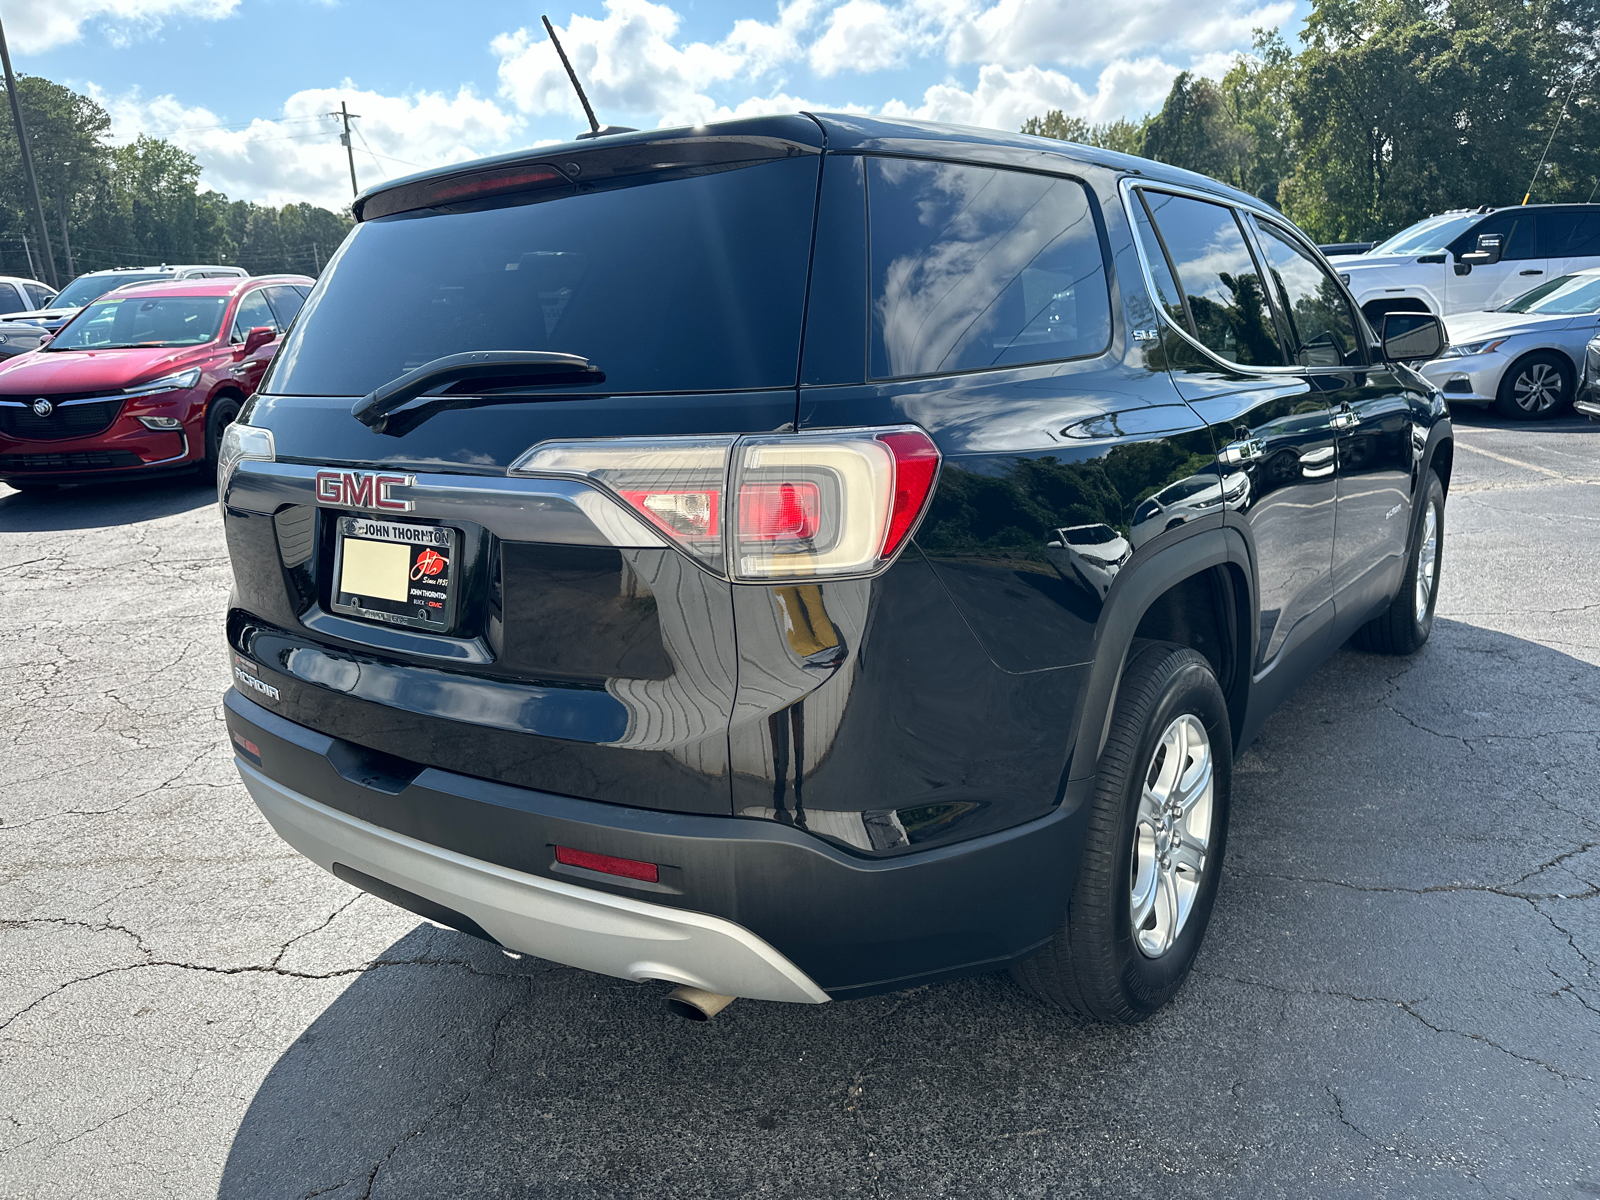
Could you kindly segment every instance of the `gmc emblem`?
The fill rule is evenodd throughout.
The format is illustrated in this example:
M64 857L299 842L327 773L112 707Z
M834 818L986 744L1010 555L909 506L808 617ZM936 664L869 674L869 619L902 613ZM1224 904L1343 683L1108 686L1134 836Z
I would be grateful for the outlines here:
M414 486L415 476L341 471L319 471L315 477L317 501L322 504L385 511L411 511L414 507L413 501L391 498L390 489L395 486Z

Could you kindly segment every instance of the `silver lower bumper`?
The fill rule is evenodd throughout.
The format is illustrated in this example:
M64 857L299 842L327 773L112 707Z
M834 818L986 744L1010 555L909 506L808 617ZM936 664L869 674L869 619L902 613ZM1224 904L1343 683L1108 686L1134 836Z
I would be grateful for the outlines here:
M280 837L327 871L337 862L417 894L471 918L506 948L571 966L631 980L667 980L724 995L788 1002L821 1003L830 999L806 974L757 935L723 918L648 903L507 869L401 835L352 817L280 785L237 757L235 763L251 796Z

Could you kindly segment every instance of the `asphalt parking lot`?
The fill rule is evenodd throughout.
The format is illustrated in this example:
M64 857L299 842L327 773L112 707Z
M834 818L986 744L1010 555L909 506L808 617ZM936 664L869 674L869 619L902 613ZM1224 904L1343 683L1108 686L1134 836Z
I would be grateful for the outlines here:
M500 953L353 891L280 844L243 792L226 752L219 699L228 682L220 630L230 574L210 493L194 483L87 488L27 498L0 486L0 695L0 1196L553 1197L1600 1196L1600 425L1569 419L1531 428L1460 417L1438 623L1425 651L1405 661L1341 650L1269 724L1238 764L1229 859L1212 929L1195 974L1170 1010L1136 1029L1089 1026L1043 1006L998 975L820 1008L741 1001L707 1026L669 1016L655 988Z

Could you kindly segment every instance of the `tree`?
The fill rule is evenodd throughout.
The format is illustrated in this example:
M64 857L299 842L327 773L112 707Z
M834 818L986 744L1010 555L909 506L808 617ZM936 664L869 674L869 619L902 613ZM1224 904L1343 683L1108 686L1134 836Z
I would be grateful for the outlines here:
M1295 79L1295 57L1277 31L1256 30L1252 56L1240 55L1220 84L1233 123L1249 136L1250 148L1241 175L1241 188L1276 206L1280 184L1293 170L1296 148L1290 99Z
M1021 129L1022 133L1053 138L1130 154L1141 154L1144 125L1121 118L1105 124L1091 124L1083 118L1075 116L1068 117L1060 110L1051 110L1043 117L1027 118Z
M75 223L85 197L104 171L102 141L111 127L109 116L95 100L35 75L17 78L19 104L27 127L43 205L59 274L66 279L80 269L71 253L73 239L69 231ZM3 260L19 273L27 274L21 240L23 231L34 241L30 207L14 127L7 121L0 123L0 246L4 246ZM34 246L35 264L39 250Z
M1175 80L1160 112L1148 120L1144 128L1143 153L1148 157L1220 179L1244 190L1253 143L1251 132L1238 121L1220 86L1207 79L1182 71Z

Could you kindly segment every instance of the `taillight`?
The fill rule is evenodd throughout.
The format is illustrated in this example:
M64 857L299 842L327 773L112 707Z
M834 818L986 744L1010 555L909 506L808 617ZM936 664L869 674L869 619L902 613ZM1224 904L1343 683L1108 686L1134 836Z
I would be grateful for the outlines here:
M915 528L933 491L941 456L925 432L912 426L719 438L625 438L543 443L512 464L511 474L579 476L608 490L654 528L716 573L742 580L810 579L874 574L891 560Z

